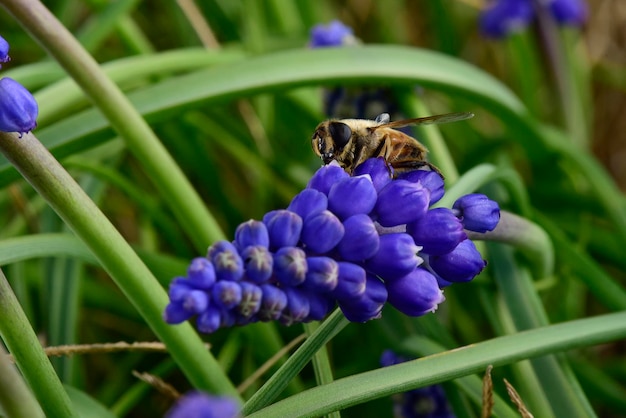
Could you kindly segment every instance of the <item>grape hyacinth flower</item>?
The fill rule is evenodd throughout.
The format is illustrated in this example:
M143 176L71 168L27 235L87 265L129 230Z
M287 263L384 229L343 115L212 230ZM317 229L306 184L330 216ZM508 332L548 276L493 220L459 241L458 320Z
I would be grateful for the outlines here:
M38 113L38 106L36 101L30 92L19 83L13 79L5 77L0 80L0 131L9 132L17 132L21 134L32 131L37 125L36 120Z
M358 41L355 37L352 29L348 26L337 20L334 20L326 25L318 24L311 29L309 46L312 48L327 47L332 47L350 45L358 43Z
M446 397L445 393L441 385L433 385L420 388L397 394L392 397L393 401L394 411L393 416L397 418L454 418L455 416L450 409ZM396 354L391 350L385 350L381 356L380 361L381 366L386 367L405 362L411 359Z
M167 323L176 324L195 317L198 331L212 333L218 329L261 321L277 320L286 325L322 319L337 305L350 321L363 322L380 317L386 302L406 315L419 316L434 311L444 299L441 288L456 282L470 281L487 265L463 228L483 231L495 229L499 219L499 209L496 203L477 193L457 199L453 209L431 207L443 194L443 181L437 173L424 171L419 174L408 173L395 180L383 157L366 160L351 177L335 162L318 169L306 188L293 198L287 209L270 211L260 220L250 220L237 227L234 242L220 241L209 247L206 257L193 259L185 276L174 278L169 287L170 302L163 313Z
M195 391L187 394L178 399L176 403L165 415L166 418L236 418L241 417L240 412L240 407L236 400L223 396L212 396L201 392Z
M0 63L5 63L10 61L10 58L8 54L10 48L9 44L4 38L0 36ZM0 68L2 68L2 65L0 65Z

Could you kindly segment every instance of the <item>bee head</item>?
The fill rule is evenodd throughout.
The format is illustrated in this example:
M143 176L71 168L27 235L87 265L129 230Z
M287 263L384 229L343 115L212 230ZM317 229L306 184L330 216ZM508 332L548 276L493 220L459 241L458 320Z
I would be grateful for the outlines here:
M328 164L340 154L341 154L344 148L349 142L352 136L352 131L347 124L337 121L330 121L320 125L316 130L312 139L312 145L315 152L317 154L322 158L324 164Z

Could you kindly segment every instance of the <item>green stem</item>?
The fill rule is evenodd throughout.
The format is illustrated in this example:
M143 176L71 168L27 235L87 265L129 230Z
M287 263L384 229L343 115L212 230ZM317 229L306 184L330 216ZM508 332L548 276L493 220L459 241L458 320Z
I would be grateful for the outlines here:
M35 394L47 416L52 418L77 417L70 400L52 366L45 354L38 339L2 271L0 271L0 335L19 367L22 374ZM15 372L0 344L0 403L9 417L44 417L43 413L19 375Z
M129 149L143 166L152 181L170 207L183 228L200 251L204 251L209 244L224 237L224 233L173 159L145 121L120 90L104 73L95 60L84 49L72 35L38 0L1 0L1 3L49 52L74 79L111 123L112 127L124 138Z
M94 203L40 142L31 134L26 134L19 138L14 134L0 133L0 151L30 183L92 252L103 267L141 314L155 333L167 346L172 355L192 384L197 388L238 397L236 390L219 366L212 355L205 349L201 340L188 323L175 326L167 325L162 318L162 313L168 301L167 294L129 245Z

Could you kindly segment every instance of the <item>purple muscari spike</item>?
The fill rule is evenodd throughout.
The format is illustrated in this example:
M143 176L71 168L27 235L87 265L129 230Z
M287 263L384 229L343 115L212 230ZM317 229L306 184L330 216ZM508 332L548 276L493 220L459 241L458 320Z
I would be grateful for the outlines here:
M339 267L337 263L334 259L327 257L307 257L307 271L305 281L303 285L306 289L316 292L329 292L335 289L338 283Z
M193 313L185 309L181 302L170 302L166 307L164 311L163 317L165 322L169 324L178 324L183 322L189 319L193 316Z
M320 213L327 209L328 202L325 194L317 190L310 188L312 189L305 189L296 195L292 200L287 209L288 210L297 214L305 221L308 216Z
M305 252L301 248L293 247L282 247L274 255L274 273L278 281L285 286L297 286L305 281L307 270L307 260Z
M29 132L37 126L36 120L38 113L38 106L36 101L30 92L19 83L13 79L5 77L0 80L0 131L9 132L19 132L20 134Z
M421 183L430 193L430 205L432 205L440 200L444 194L444 182L441 176L437 173L433 171L421 170L414 170L405 173L401 173L398 177L398 179L403 179L415 183Z
M240 418L240 406L234 398L213 396L200 392L190 392L177 400L176 404L166 413L165 418Z
M500 210L498 204L482 194L469 194L463 196L455 201L453 208L460 219L464 228L471 231L483 233L495 229L500 219Z
M287 297L284 291L271 284L263 284L261 288L263 295L261 303L261 307L258 314L260 320L265 321L278 320L281 316L282 312L287 305Z
M496 38L502 38L514 32L520 31L524 29L530 24L534 17L533 3L528 0L495 0L490 2L488 8L482 12L480 19L480 26L484 34L489 37Z
M272 250L276 250L282 247L293 246L297 245L299 241L303 223L301 217L291 211L285 210L276 210L267 213L263 218L263 222L267 227L270 239L270 247Z
M317 170L308 183L307 188L314 189L328 195L332 186L336 183L342 180L350 177L348 173L346 173L344 169L339 166L339 164L333 161L329 164L324 166Z
M212 287L216 280L216 273L213 265L207 258L201 257L197 257L192 260L187 270L187 274L189 285L195 288L207 290Z
M344 234L344 226L338 218L331 211L325 210L317 214L311 215L304 221L301 237L302 242L307 250L318 254L322 254L330 251L340 242Z
M407 224L406 233L412 236L416 244L423 247L421 252L431 255L439 255L447 253L451 251L463 240L467 238L461 223L451 210L447 208L437 208L428 211L425 216L414 222Z
M366 261L365 266L367 270L373 272L384 280L405 276L414 270L423 260L416 255L421 248L415 244L413 239L410 235L403 233L393 233L380 236L380 245L379 250L373 257Z
M226 310L236 307L242 300L242 288L238 282L223 280L216 283L211 290L212 301L217 306Z
M340 301L346 301L361 296L365 292L366 286L366 272L362 267L352 263L346 262L338 262L339 270L338 282L336 287L332 292L333 297Z
M309 45L311 48L330 47L334 47L356 44L356 39L351 28L345 25L341 22L337 20L334 20L327 25L319 24L311 28Z
M391 174L392 168L388 165L383 157L379 157L375 158L369 158L354 169L354 176L359 176L369 174L375 189L378 192L389 183L392 181Z
M375 206L377 199L377 194L371 179L368 175L356 177L350 177L340 181L331 187L328 197L329 200L328 205L330 210L338 216L342 220L357 214L369 214Z
M353 322L365 322L374 319L380 318L383 307L387 300L388 294L387 289L380 279L371 275L367 275L365 292L360 296L353 299L341 301L339 306L347 319Z
M205 291L199 290L191 290L187 294L182 302L183 308L194 314L198 314L206 310L209 304L209 295Z
M346 219L343 224L345 231L344 237L339 243L337 249L340 255L344 260L351 261L363 261L375 255L379 249L380 243L380 239L374 223L370 217L364 214L357 214Z
M460 242L455 249L449 253L439 256L435 256L429 257L429 266L443 279L450 282L463 282L470 281L484 269L486 262L476 248L473 242L470 239Z
M216 331L220 328L221 319L220 310L215 307L210 307L200 314L196 320L196 326L199 332L208 334L212 333Z
M250 220L243 223L238 226L235 232L235 245L239 250L243 250L249 246L256 246L269 247L269 235L266 227L264 223L256 220Z
M261 288L249 282L242 281L240 282L242 293L242 298L237 308L237 312L245 319L249 319L258 312L261 306L262 294Z
M397 364L403 363L410 360L409 358L397 354L392 350L388 349L384 350L379 361L382 367L386 367Z
M378 200L375 207L376 219L378 223L385 227L390 227L409 223L417 220L424 216L428 210L430 198L430 191L419 182L415 183L400 179L391 182L380 191L378 196Z
M582 26L586 21L588 17L588 8L586 2L582 0L552 0L548 2L548 6L553 17L559 24L568 25L578 27Z
M0 63L5 63L11 60L8 54L10 48L9 44L4 38L0 36ZM1 64L0 68L2 68Z
M237 281L241 279L244 274L243 261L234 245L226 241L219 241L208 248L207 257L213 264L218 280L230 280Z
M260 284L265 282L272 276L273 268L273 256L266 247L258 245L246 247L241 253L241 256L243 260L246 273L245 272L245 277L256 284Z
M308 299L309 303L309 313L306 319L311 320L318 321L324 319L329 312L334 308L335 304L335 300L328 294L324 294L316 292L306 291L305 294Z
M287 326L297 322L301 322L308 317L310 310L310 304L305 292L299 289L291 287L286 287L284 291L287 297L287 306L283 311L280 320L280 322Z
M385 283L388 293L388 300L390 304L403 313L410 316L420 316L436 310L438 304L443 302L445 299L442 292L439 288L436 278L430 273L424 269L420 268L416 268L413 272L403 277L385 281Z

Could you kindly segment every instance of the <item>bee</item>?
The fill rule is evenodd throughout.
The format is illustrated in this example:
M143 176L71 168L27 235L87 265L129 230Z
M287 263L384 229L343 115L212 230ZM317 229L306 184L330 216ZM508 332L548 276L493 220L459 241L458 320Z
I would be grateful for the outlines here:
M374 120L358 119L329 120L321 123L317 126L311 140L313 150L322 160L324 164L328 164L335 159L345 171L351 174L357 166L369 158L376 157L383 157L391 167L394 175L427 167L441 175L440 170L426 160L427 148L409 135L395 129L411 125L441 124L468 119L474 116L472 112L444 114L390 122L389 114L383 113Z

